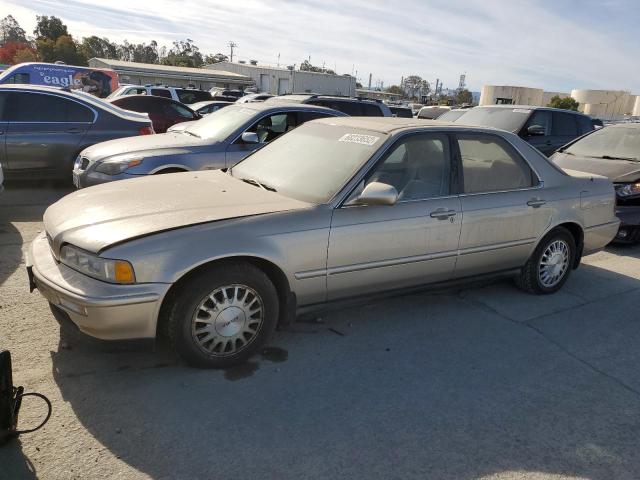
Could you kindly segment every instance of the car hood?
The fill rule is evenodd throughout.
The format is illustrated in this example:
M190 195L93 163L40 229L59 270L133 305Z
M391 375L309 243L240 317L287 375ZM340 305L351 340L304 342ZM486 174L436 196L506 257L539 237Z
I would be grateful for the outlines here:
M218 170L179 173L112 182L71 193L49 207L44 214L44 226L54 253L58 255L61 244L69 243L91 252L98 252L112 245L135 238L159 232L196 224L234 218L307 208L312 205L240 181Z
M624 160L600 159L599 158L575 156L560 152L557 152L550 158L555 164L564 169L569 169L581 171L604 176L608 178L613 182L632 182L640 179L640 162Z
M179 133L166 133L162 134L146 135L122 138L99 143L84 149L81 155L92 161L102 160L116 155L127 154L127 156L142 154L149 156L155 152L170 150L179 150L183 149L190 150L196 147L209 145L211 143L204 140L187 134Z

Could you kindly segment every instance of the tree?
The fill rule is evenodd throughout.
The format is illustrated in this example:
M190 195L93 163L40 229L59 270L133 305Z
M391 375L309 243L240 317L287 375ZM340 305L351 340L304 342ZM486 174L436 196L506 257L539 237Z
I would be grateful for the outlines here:
M27 42L26 33L24 29L23 30L12 15L9 15L0 20L0 46L10 42L21 43L26 44Z
M471 92L470 91L466 89L462 89L457 92L455 98L455 103L459 105L464 104L469 104L473 103L473 96Z
M334 70L316 66L312 65L308 60L304 60L300 65L299 70L301 71L305 71L321 73L325 73L329 74L336 75L336 72Z
M392 85L387 88L387 92L392 94L399 95L403 97L404 97L405 93L405 92L400 86L396 85Z
M221 53L217 53L214 55L208 55L204 57L204 63L207 64L213 64L222 62L226 62L230 59L225 55Z
M52 63L58 61L74 65L87 65L87 59L81 52L79 47L70 35L63 35L54 41L48 38L44 38L36 40L36 45L38 54L42 61Z
M41 16L37 15L37 23L34 34L38 40L47 39L55 41L62 36L69 36L67 27L58 17L52 16Z
M430 91L430 85L428 81L424 80L418 75L410 75L404 79L403 88L409 97L413 99L423 95L428 95Z
M80 50L83 56L88 59L93 58L99 58L118 59L118 45L109 41L107 38L102 38L95 36L91 36L83 39L83 40L80 46Z
M32 60L23 60L23 58L27 58L27 52L31 53L30 58L37 59L37 54L28 43L20 42L6 42L0 49L0 63L11 64L20 63L26 61L34 61ZM18 60L16 62L16 56L20 53Z
M579 104L577 101L570 97L561 98L560 96L556 95L551 98L550 102L547 106L549 107L569 110L578 111Z
M173 48L169 50L168 55L162 60L162 64L169 65L187 67L201 67L204 62L202 55L199 51L199 49L190 38L183 41L177 41L173 42Z
M38 61L38 56L36 50L29 46L25 46L27 47L17 50L13 58L12 64L15 64Z

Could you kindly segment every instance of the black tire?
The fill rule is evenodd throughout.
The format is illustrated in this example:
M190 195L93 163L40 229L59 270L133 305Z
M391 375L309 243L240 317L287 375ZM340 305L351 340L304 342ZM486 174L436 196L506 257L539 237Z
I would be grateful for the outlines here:
M271 337L276 327L279 314L279 303L276 288L264 272L251 264L238 262L230 263L226 262L206 269L194 275L185 282L173 297L173 304L169 306L168 325L168 332L170 343L177 353L190 365L202 368L227 368L244 362L261 349ZM245 312L238 314L244 320L238 320L238 315L231 321L225 322L221 312L232 312L232 305L223 308L229 294L236 299L243 287L246 293L243 301L251 300L251 295L256 294L258 303L262 307L259 326L256 319L249 316ZM241 337L223 336L218 329L227 327L235 321L235 325L248 325L252 323L257 332L247 340L248 332L240 332ZM205 320L213 331L198 334L196 324L203 328L200 320L194 320L194 316L203 314L210 316ZM200 308L202 302L207 302L213 292L218 292L216 298L223 298L219 305L211 301L212 308L206 307L206 303ZM204 351L210 348L227 350L228 342L233 342L232 349L238 348L238 352L214 351ZM214 335L209 346L197 344L210 335ZM213 347L213 343L225 341L224 347ZM222 287L229 287L223 291Z
M537 295L556 293L564 284L569 276L574 264L576 252L576 248L575 241L571 233L566 229L562 227L558 227L551 231L542 239L521 271L520 275L515 279L516 285L523 290ZM549 246L558 241L564 242L567 246L569 250L568 261L567 267L562 276L557 282L552 285L546 285L542 283L539 272L539 268L543 255Z

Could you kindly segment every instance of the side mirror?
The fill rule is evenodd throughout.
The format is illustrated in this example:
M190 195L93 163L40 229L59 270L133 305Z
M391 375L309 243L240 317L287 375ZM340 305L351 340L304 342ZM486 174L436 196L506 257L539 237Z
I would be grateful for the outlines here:
M244 144L245 143L252 144L256 144L260 143L259 140L257 133L253 132L244 132L241 137Z
M530 136L544 136L546 133L546 128L540 125L532 125L527 128L527 135Z
M360 195L348 203L350 205L394 205L397 201L398 197L398 193L395 187L387 184L376 182L372 182L366 186Z

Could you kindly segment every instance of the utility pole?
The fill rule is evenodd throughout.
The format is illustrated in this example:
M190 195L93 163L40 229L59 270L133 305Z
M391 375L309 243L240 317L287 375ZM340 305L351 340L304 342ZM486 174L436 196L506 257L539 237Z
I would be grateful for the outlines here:
M227 44L230 48L230 62L233 63L233 49L238 46L237 45L235 42L231 41Z
M372 73L370 73L369 78L368 86L368 90L371 90L372 77Z
M277 65L279 69L280 59L280 53L278 53L278 60Z

